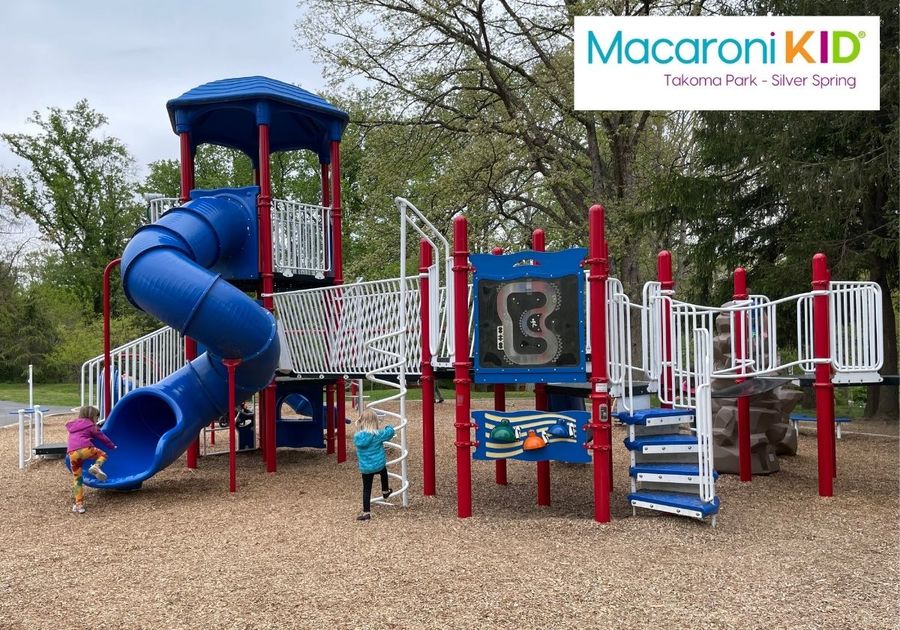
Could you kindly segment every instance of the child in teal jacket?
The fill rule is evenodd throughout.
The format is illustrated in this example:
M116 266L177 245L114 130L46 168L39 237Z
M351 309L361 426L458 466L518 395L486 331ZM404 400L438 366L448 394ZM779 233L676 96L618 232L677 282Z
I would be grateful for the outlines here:
M393 493L388 484L388 474L386 468L386 457L383 443L391 439L395 433L393 427L389 425L379 430L377 414L373 411L367 408L356 422L357 430L354 436L354 442L357 452L359 470L362 474L363 488L363 511L356 520L367 520L371 519L370 510L370 497L375 474L380 475L383 498L387 499Z

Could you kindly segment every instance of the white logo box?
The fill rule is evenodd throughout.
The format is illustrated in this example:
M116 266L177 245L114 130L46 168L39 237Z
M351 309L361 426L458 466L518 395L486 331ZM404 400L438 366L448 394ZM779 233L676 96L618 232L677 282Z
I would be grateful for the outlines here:
M880 49L879 16L665 17L575 17L574 75L575 110L878 110L880 106Z

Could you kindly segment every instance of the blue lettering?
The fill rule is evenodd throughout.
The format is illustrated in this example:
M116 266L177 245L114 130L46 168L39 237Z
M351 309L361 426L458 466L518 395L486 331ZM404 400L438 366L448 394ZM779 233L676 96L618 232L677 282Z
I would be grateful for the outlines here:
M593 54L595 49L602 63L608 63L612 55L614 50L616 51L617 63L622 63L622 32L618 30L616 34L613 38L607 51L604 53L593 31L588 31L588 63L593 64Z
M665 64L673 62L673 57L671 54L667 57L664 58L660 57L657 48L660 44L664 43L671 47L673 46L673 42L666 38L662 38L656 41L655 41L652 47L652 55L655 61L661 64Z

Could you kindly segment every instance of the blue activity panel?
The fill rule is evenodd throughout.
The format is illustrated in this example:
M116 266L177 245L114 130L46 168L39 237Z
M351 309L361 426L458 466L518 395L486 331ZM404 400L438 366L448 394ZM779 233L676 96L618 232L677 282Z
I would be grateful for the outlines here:
M557 252L525 251L502 256L474 254L469 257L475 268L473 284L474 340L474 382L479 383L512 383L585 382L587 377L585 360L585 278L580 266L588 251L583 248L574 248Z
M513 459L532 462L553 460L571 463L590 463L591 457L585 446L587 438L584 427L590 418L590 413L585 411L550 412L530 410L510 411L473 411L472 417L476 424L477 446L473 455L475 460L486 460Z

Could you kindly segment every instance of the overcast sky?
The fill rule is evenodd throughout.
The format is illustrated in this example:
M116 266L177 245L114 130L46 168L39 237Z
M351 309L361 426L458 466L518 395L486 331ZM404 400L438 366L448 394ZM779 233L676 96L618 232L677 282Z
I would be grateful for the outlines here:
M202 83L229 77L264 75L317 91L323 87L321 72L307 53L295 49L293 24L302 16L293 0L0 0L0 131L27 131L26 119L34 111L53 106L68 108L83 97L109 118L108 133L124 140L142 172L146 163L157 159L177 157L178 143L168 121L165 102ZM0 167L10 168L18 163L5 146L0 144Z

